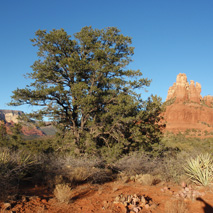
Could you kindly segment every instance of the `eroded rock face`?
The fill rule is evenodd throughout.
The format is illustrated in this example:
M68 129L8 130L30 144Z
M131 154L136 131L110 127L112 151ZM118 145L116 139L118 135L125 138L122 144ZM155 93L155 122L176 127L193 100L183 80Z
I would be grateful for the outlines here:
M207 95L208 96L204 96L203 99L204 102L207 106L212 107L213 107L213 96Z
M186 74L179 73L177 77L176 82L169 88L167 97L166 101L173 100L170 105L166 107L166 110L163 116L164 116L166 123L166 130L174 132L183 131L190 129L198 129L201 131L206 131L213 132L213 96L208 95L202 98L201 94L201 85L196 82L196 83L192 80L188 83Z
M24 113L25 112L14 110L0 110L0 121L4 122L6 125L7 130L10 134L10 129L14 124L19 123L18 118L20 115ZM22 125L22 133L25 135L29 136L31 135L44 136L45 134L39 129L34 125Z
M0 110L0 120L2 120L9 123L11 123L9 122L18 123L18 117L22 114L24 113L22 111L12 110Z
M198 103L200 103L200 102L202 98L200 94L201 92L201 86L200 84L196 82L196 85L195 83L192 79L190 82L190 84L188 83L186 74L179 73L176 80L176 84L175 82L172 87L169 88L168 94L166 100L167 101L173 98L177 99L174 101L179 102L190 101Z

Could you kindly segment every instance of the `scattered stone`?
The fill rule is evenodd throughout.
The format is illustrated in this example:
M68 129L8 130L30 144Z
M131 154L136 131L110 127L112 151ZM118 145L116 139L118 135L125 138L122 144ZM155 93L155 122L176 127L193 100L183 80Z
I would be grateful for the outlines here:
M122 193L115 198L114 203L124 204L123 205L125 208L126 206L127 212L137 213L140 212L143 208L148 209L152 208L156 208L157 206L151 199L143 195L142 196L138 195L137 194L124 196Z
M167 192L172 195L173 195L178 198L181 197L179 198L188 199L193 199L193 200L198 197L200 196L204 196L205 194L206 193L201 193L198 191L193 190L191 185L189 185L188 188L185 182L183 182L181 183L182 189L178 192L176 193L169 188L167 187L162 188L161 191L163 192Z

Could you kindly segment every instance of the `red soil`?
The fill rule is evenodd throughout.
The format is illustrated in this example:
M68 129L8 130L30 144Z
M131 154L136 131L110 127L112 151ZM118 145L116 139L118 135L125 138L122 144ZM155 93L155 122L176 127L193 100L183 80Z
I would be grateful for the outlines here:
M193 186L196 190L202 193L200 200L185 199L181 198L176 198L173 194L182 190L181 186L174 185L166 183L161 183L155 186L144 186L136 182L131 182L125 183L121 181L117 181L99 185L95 185L87 184L78 186L73 189L73 194L71 202L68 204L58 202L51 192L48 191L46 187L28 188L22 191L22 200L9 203L12 205L6 210L3 208L8 204L2 203L1 208L0 207L1 212L30 212L68 213L83 212L83 213L98 212L108 213L115 212L128 212L132 213L135 211L128 211L122 203L114 203L116 196L123 194L124 196L137 194L138 195L143 195L152 201L154 208L143 208L140 212L149 212L156 213L175 212L202 213L212 213L213 211L212 205L213 205L213 187L199 187ZM186 206L185 211L181 211L176 208L181 208L181 204L179 207L175 207L175 203L179 201ZM166 186L171 189L164 192L161 190Z

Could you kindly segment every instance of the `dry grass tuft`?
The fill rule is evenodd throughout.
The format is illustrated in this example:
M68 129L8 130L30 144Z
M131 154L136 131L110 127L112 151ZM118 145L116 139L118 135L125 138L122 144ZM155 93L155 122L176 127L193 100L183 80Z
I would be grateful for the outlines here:
M150 174L142 174L138 175L132 176L131 175L130 180L136 181L142 184L143 185L149 185L147 186L155 185L161 182L160 178L159 178L156 176L154 176Z
M69 202L71 199L72 195L72 191L70 186L68 185L70 184L60 184L56 185L56 186L54 190L54 194L58 201L60 202L69 203Z
M152 175L148 174L145 174L143 175L142 176L140 179L140 182L144 185L149 185L149 186L153 185L155 179Z
M179 199L175 200L171 200L166 202L165 205L165 213L187 213L188 211L188 206L186 202L183 201L185 200Z

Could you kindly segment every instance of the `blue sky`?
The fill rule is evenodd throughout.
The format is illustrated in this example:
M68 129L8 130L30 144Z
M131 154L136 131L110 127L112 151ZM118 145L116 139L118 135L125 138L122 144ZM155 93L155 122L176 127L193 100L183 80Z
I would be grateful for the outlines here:
M10 109L21 110L28 112L33 109L27 106L13 107L8 107L7 104L11 99L12 91L18 87L23 88L30 82L22 76L32 71L30 67L37 58L36 49L29 40L34 37L34 33L39 29L45 29L50 30L64 28L71 35L85 26L90 26L101 29L105 27L114 26L120 29L123 34L132 37L133 44L135 51L134 60L129 67L136 69L140 69L145 77L152 79L152 83L148 89L148 94L141 90L142 97L146 98L151 94L156 94L161 97L165 101L169 87L176 81L176 77L178 73L186 73L188 80L192 80L201 83L202 89L201 95L213 95L213 0L108 0L106 1L100 0L13 0L1 0L0 3L0 58L1 62L0 71L0 109Z

